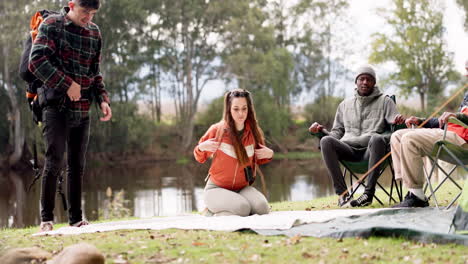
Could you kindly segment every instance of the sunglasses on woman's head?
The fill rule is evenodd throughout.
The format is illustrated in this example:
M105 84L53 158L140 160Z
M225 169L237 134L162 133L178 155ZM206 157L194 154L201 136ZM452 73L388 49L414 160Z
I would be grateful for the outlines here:
M230 96L233 97L247 97L250 93L248 91L244 90L242 91L236 91L230 92Z

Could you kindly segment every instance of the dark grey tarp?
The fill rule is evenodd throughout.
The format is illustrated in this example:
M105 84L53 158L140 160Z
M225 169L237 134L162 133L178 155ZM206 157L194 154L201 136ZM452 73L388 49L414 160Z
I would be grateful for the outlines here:
M366 238L371 236L396 237L403 237L409 239L426 243L455 243L468 246L468 236L456 234L452 225L455 209L446 210L442 210L435 208L414 208L410 209L397 209L385 210L365 215L346 217L340 217L321 223L313 223L297 226L287 230L253 230L262 235L284 235L292 237L298 235L302 236L325 237L339 238L352 237L361 237Z
M457 233L463 234L467 234L468 236L468 180L466 180L464 186L460 201L453 219L453 224L455 228Z

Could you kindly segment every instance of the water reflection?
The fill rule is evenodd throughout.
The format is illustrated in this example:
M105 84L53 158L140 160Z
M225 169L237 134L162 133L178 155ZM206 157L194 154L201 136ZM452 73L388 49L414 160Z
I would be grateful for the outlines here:
M204 179L208 170L208 164L201 164L178 165L171 163L157 163L136 167L102 168L87 169L83 185L83 207L85 216L90 220L96 220L108 214L109 197L106 191L110 187L114 193L123 189L125 193L126 206L130 211L130 215L138 217L144 217L177 215L194 211L200 211L204 209L203 197ZM334 194L333 187L320 158L306 161L274 161L261 168L265 175L269 202L283 201L296 201L309 200ZM30 192L26 192L26 188L33 176L33 172L27 172L21 175L11 172L5 175L0 175L0 227L21 227L39 224L39 202L40 182L36 183ZM67 214L63 211L61 201L57 198L55 213L57 222L67 222ZM255 186L261 190L261 181L257 180Z
M39 224L39 208L38 210L39 203L38 199L39 195L39 191L32 190L28 193L26 192L25 175L18 174L14 172L8 172L5 174L0 174L0 227L16 227L20 228L29 225L34 225Z

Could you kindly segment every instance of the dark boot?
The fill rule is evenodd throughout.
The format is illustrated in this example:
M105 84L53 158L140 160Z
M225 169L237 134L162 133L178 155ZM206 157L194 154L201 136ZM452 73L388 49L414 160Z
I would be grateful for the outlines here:
M403 201L403 202L400 203L393 206L391 207L394 208L402 208L421 207L428 207L429 205L427 198L424 200L422 200L411 192L408 192Z

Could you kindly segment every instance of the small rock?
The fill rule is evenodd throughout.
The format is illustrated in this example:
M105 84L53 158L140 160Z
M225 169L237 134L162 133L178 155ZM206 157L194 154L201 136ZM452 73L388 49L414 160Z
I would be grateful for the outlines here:
M98 249L94 246L86 243L81 243L73 245L67 247L51 260L48 264L105 264L105 259L102 253L100 253Z
M52 257L50 253L41 249L37 247L30 248L17 248L8 250L4 255L0 257L2 264L19 264L36 262L37 263L41 263Z

